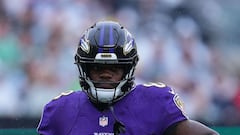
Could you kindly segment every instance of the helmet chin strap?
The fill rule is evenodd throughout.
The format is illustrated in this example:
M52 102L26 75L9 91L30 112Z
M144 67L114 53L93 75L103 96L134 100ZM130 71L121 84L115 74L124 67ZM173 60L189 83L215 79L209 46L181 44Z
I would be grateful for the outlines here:
M87 79L86 81L89 85L90 87L90 91L89 91L93 98L96 99L97 102L106 103L112 103L116 101L118 97L124 94L121 89L123 85L128 81L126 80L120 81L120 82L117 87L112 89L98 88L95 87L93 82L91 80Z

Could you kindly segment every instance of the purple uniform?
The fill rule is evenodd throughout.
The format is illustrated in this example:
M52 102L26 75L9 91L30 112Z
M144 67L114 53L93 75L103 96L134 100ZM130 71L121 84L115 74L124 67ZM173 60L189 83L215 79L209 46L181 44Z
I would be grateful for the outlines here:
M173 124L177 122L184 120L188 118L183 114L181 107L181 103L177 95L173 91L172 89L162 84L153 83L150 85L139 85L134 88L131 92L119 101L113 105L116 117L125 125L126 130L125 135L150 135L148 134L162 135L167 128ZM53 100L45 106L41 121L38 128L38 133L45 135L114 135L113 130L113 125L115 121L114 117L112 113L109 109L102 111L102 112L95 108L89 100L87 95L81 91L66 93L59 97Z

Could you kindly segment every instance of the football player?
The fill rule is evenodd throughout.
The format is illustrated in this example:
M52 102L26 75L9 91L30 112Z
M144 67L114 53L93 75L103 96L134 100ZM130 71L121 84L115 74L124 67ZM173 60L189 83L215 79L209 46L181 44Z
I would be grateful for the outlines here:
M136 42L128 30L116 22L110 21L101 21L88 28L80 39L75 56L75 63L79 70L80 83L82 90L73 92L73 91L66 92L57 97L47 104L44 108L41 120L38 127L38 133L42 135L116 135L120 134L129 135L218 135L217 132L199 122L189 119L184 113L181 100L177 94L168 86L162 83L151 83L138 85L136 86L134 82L134 71L139 59L138 56Z

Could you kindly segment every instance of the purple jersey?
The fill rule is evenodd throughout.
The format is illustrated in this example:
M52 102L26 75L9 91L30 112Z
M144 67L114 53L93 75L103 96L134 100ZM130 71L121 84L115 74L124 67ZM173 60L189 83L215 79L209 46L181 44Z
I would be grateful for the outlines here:
M188 118L183 114L181 107L181 103L177 95L173 91L172 89L162 84L153 83L150 85L139 85L134 88L130 93L113 105L116 117L120 121L125 125L126 130L125 135L146 135L151 134L162 135L167 128L173 124L177 122L184 120ZM45 106L41 121L38 128L38 133L45 135L114 135L113 131L113 127L115 120L111 110L108 109L101 112L96 108L92 104L85 93L81 91L66 93L56 98L49 103Z

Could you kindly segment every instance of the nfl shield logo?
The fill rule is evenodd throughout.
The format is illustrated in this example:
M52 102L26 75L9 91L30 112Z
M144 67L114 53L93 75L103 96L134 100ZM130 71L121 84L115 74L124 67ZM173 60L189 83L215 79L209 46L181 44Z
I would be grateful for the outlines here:
M99 125L103 127L104 127L108 125L108 117L102 116L103 117L99 117Z

